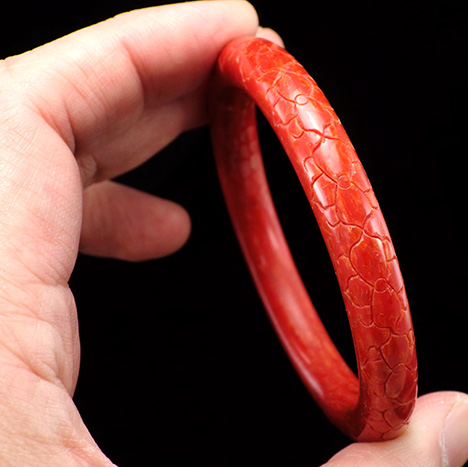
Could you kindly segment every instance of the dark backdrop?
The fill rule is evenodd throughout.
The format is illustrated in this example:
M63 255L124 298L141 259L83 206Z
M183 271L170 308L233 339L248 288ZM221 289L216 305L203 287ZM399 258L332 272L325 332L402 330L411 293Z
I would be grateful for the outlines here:
M78 304L82 345L82 366L75 399L89 430L106 453L121 467L140 465L197 465L210 466L259 465L317 466L349 443L321 414L293 370L272 329L254 289L227 218L213 162L208 131L203 128L185 135L144 166L123 178L127 183L182 203L192 215L193 233L185 248L171 257L138 265L80 256L71 283ZM316 79L342 120L367 171L389 226L405 279L415 326L420 368L420 393L450 389L468 391L466 332L467 249L466 242L466 77L466 1L433 2L420 9L411 1L401 8L392 3L369 8L369 2L350 2L343 8L335 2L315 2L304 12L305 1L291 0L274 5L268 0L253 0L263 25L273 27L283 35L287 47ZM288 162L270 129L261 121L262 144L274 194L290 242L312 297L334 340L352 366L354 356L345 313L325 248ZM151 3L132 1L74 1L40 2L4 9L0 43L1 56L18 53L115 14Z

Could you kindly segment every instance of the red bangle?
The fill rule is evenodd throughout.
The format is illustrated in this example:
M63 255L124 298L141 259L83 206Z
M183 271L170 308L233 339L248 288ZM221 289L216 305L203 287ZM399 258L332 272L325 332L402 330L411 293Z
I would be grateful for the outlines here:
M240 38L227 45L219 57L210 94L210 113L213 145L222 188L235 230L259 292L275 328L296 369L314 398L330 420L347 435L358 441L372 441L395 438L407 425L414 406L417 392L417 364L413 328L404 285L390 236L380 209L364 170L338 118L323 94L301 65L282 48L264 39ZM307 195L330 254L345 303L355 346L359 379L351 371L334 346L315 310L300 278L280 226L268 188L259 147L255 117L255 102L271 124L289 157Z

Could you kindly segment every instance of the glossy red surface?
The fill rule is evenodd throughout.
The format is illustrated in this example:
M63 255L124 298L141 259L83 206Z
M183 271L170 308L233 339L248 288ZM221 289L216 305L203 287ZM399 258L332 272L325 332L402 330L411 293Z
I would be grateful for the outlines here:
M212 138L221 183L232 221L256 285L275 328L295 367L314 398L332 422L353 439L361 441L376 441L397 437L407 424L413 409L417 392L417 363L412 322L402 277L389 233L367 176L341 123L318 86L299 63L283 49L263 39L241 38L229 43L219 57L210 102ZM346 307L355 346L359 379L355 376L339 354L321 322L300 278L279 223L266 180L258 140L255 116L255 102L268 119L290 158L315 214L335 269Z

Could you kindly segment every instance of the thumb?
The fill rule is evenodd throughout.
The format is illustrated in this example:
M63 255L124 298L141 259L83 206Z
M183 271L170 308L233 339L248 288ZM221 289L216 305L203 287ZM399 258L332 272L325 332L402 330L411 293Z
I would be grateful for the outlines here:
M448 466L455 467L464 465L468 458L468 396L463 394L455 394L455 401L451 407L444 421L444 426L440 434L439 439L442 457L442 466Z
M394 467L400 465L410 466L441 467L462 467L468 459L468 395L457 392L439 392L423 396L418 399L413 416L406 432L395 440L376 443L357 443L349 446L337 454L322 467L349 467L358 465L362 467Z

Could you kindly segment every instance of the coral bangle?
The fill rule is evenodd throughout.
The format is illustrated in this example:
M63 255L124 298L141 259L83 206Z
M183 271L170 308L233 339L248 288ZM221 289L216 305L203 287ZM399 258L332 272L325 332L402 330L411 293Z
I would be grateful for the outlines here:
M295 367L314 398L331 421L351 438L361 441L373 441L397 437L406 426L414 406L417 390L417 364L413 328L403 281L387 227L365 172L338 118L315 82L295 59L280 47L264 39L240 38L227 45L219 57L210 98L212 140L221 183L233 224L257 287L276 330ZM258 140L255 116L255 102L268 119L289 157L303 186L324 237L344 299L355 346L359 380L352 372L337 351L320 320L301 281L279 223L266 181Z

